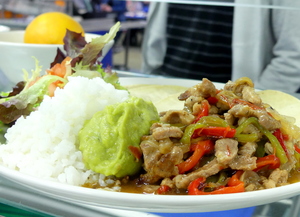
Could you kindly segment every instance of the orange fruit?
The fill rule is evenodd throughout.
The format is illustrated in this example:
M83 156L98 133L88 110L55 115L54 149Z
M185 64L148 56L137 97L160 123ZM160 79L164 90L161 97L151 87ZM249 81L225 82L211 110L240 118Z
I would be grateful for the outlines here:
M33 19L25 29L24 40L25 43L46 44L63 44L63 39L65 36L67 28L68 29L75 32L80 33L84 36L84 30L80 23L70 16L64 13L60 12L48 12L39 15Z

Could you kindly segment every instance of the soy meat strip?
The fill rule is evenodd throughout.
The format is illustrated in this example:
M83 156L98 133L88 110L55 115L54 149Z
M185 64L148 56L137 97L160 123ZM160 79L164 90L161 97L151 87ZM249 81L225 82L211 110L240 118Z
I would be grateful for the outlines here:
M289 174L298 169L299 165L297 158L299 154L295 149L296 139L284 134L287 130L282 127L282 120L269 105L263 103L259 96L255 91L252 81L248 78L241 78L234 82L230 81L226 83L223 89L218 90L212 82L204 78L202 82L188 89L177 98L185 102L183 110L172 110L161 113L160 122L152 125L149 135L144 136L140 145L143 155L145 173L140 176L139 181L151 185L161 185L155 189L153 193L165 194L183 191L189 194L212 194L235 193L276 187L289 184Z

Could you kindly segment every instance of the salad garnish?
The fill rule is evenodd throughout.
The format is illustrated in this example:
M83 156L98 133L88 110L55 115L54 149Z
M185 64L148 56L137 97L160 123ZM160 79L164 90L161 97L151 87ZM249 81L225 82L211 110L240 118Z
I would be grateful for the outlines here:
M29 115L42 101L45 95L53 96L56 88L63 88L68 81L68 76L82 76L91 78L94 77L102 77L107 83L111 83L118 89L125 89L119 83L117 73L112 71L110 67L104 69L98 59L102 54L102 50L106 44L113 40L120 27L120 22L117 22L106 34L95 38L90 42L86 42L85 38L78 33L67 30L64 40L64 52L58 48L54 60L50 65L50 69L45 72L42 72L38 61L34 56L36 68L33 70L29 79L29 73L24 69L24 81L19 82L13 89L11 92L0 92L0 126L11 125L20 117ZM1 127L3 134L4 128Z

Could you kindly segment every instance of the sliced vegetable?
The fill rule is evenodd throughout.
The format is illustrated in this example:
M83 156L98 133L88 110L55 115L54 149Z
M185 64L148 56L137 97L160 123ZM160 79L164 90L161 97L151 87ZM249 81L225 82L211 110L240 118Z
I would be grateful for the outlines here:
M25 116L30 114L33 110L43 99L44 95L48 95L48 90L49 84L58 80L62 82L66 82L66 80L57 76L49 75L50 76L45 76L40 79L33 85L25 89L25 88L17 95L11 97L5 98L0 99L0 119L3 123L8 124L16 120L21 116Z
M184 131L184 133L180 141L182 143L186 144L190 144L191 138L193 134L196 129L206 127L206 125L201 123L195 123L197 124L192 124L188 125Z
M288 160L288 158L285 152L277 138L269 131L259 124L258 119L255 117L251 117L247 119L236 129L236 136L235 136L240 142L241 135L249 135L247 134L242 134L242 133L247 126L251 124L252 124L263 134L268 138L274 149L275 153L275 154L279 159L281 164L283 164L287 162Z
M190 144L190 141L193 135L195 130L200 129L202 129L208 127L224 127L224 128L229 126L227 122L221 118L220 117L212 116L203 116L197 123L188 125L185 130L184 133L183 137L181 138L181 142L185 144Z
M185 161L177 165L180 175L192 169L199 161L203 156L204 155L214 150L214 145L212 141L210 140L202 140L204 141L200 141L194 146L193 147L194 151L192 155Z
M203 116L199 122L206 125L207 126L225 127L229 126L227 122L223 119L217 116L204 116L204 118Z
M195 130L192 136L192 138L196 138L202 136L204 136L216 138L232 138L235 136L236 130L229 127L230 126L224 127L219 127L210 126L203 128L199 128Z
M299 170L300 168L300 150L298 147L297 149L295 144L295 149L294 155L296 159L296 165L295 165L297 170Z
M14 89L14 94L9 94L1 93L0 102L0 121L5 124L9 124L16 120L21 116L27 116L36 108L43 99L45 95L53 96L54 91L58 86L62 87L68 82L67 77L71 75L76 70L80 71L77 75L88 77L91 72L103 78L107 83L111 83L118 89L126 89L119 84L119 83L117 74L110 71L111 70L104 71L99 64L96 64L98 58L101 54L102 48L110 41L114 38L120 27L120 23L118 21L110 30L107 34L98 37L94 39L88 44L83 37L75 33L68 30L64 40L65 43L64 48L67 54L65 54L58 48L54 62L51 63L51 68L46 76L41 74L41 67L35 58L36 68L32 72L30 79L28 71L24 71L24 83L23 88ZM66 67L65 63L70 60L67 56L72 58L70 66Z
M256 162L257 168L253 170L256 172L262 169L263 168L271 169L275 169L280 167L280 162L279 158L274 155L267 155L267 156L259 158L258 159Z
M196 118L193 122L193 123L197 123L202 117L210 115L209 114L209 107L210 107L208 102L207 100L203 100L201 103L202 109L200 113L198 114Z
M261 157L265 156L266 152L265 147L265 141L259 141L258 143L257 141L257 146L255 154L256 157Z
M300 149L295 143L294 147L296 152L298 152L300 155Z
M209 103L209 104L214 105L218 102L218 99L215 97L208 97L207 100Z
M161 185L157 190L157 192L156 190L157 194L164 194L170 190L171 188L169 186L165 185Z
M67 68L66 64L73 59L70 58L72 57L66 57L61 63L57 63L52 67L48 70L46 70L47 74L50 75L54 75L58 76L62 78L65 78L67 70Z
M289 154L286 146L284 141L284 137L280 129L276 129L273 133L273 134L277 139L285 152L288 157L289 157Z
M0 121L0 144L4 144L6 141L5 137L4 136L6 132L9 127L9 125L5 124L4 123Z
M142 151L140 147L132 146L128 146L128 147L130 151L136 159L136 161L140 161L142 157Z
M208 184L204 182L207 180L203 177L198 178L191 182L188 187L188 194L191 195L206 195L221 194L236 193L245 192L244 182L240 181L239 179L240 175L242 172L241 170L241 173L239 172L233 175L229 180L226 186L222 186L218 188L214 189L216 190L206 192L205 189L205 188L207 185Z
M239 104L246 105L253 109L254 110L260 110L265 108L256 105L247 101L237 98L236 98L232 100L232 103L235 104Z

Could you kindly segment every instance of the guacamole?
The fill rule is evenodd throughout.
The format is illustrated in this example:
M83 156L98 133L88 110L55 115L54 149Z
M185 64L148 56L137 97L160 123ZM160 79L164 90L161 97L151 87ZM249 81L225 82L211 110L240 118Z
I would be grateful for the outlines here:
M141 136L148 134L153 121L158 121L159 119L158 113L156 108L152 103L136 97L132 97L124 102L108 106L103 110L95 113L91 120L87 121L79 133L79 148L82 152L83 156L83 160L87 168L99 173L106 175L114 175L117 177L123 177L127 175L132 175L136 173L140 170L142 163L141 158L139 161L131 151L129 147L139 147Z

